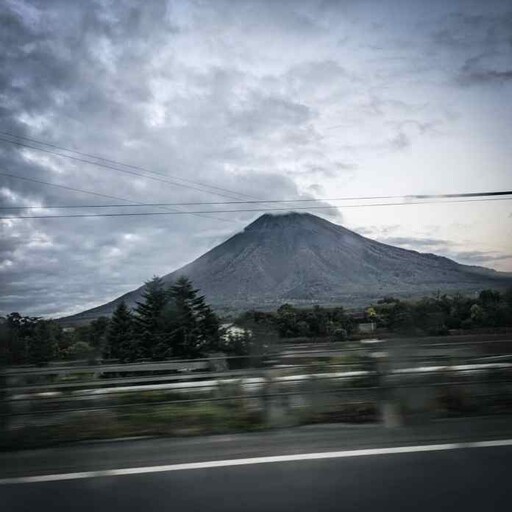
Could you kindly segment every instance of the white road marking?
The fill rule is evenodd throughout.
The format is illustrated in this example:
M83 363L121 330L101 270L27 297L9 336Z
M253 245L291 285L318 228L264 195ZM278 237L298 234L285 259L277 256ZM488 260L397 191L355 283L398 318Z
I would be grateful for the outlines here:
M165 472L237 466L272 463L317 460L382 455L453 450L471 448L482 448L508 446L512 446L512 439L427 445L408 446L351 450L262 457L223 460L142 467L126 468L58 474L17 477L0 479L0 485L50 482L105 477L133 475Z

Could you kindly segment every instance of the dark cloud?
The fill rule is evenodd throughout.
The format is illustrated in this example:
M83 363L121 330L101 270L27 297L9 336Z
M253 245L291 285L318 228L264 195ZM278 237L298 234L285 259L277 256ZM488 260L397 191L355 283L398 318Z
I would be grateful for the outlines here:
M512 79L512 70L509 65L512 58L512 5L508 2L501 2L498 6L502 12L493 11L477 13L454 12L444 18L440 27L433 31L432 38L435 44L440 48L449 52L453 59L456 83L464 86L488 84L502 84Z
M6 0L0 9L0 129L161 172L175 183L159 182L0 142L0 171L137 202L213 201L226 199L218 188L207 193L182 186L190 179L232 191L228 196L271 199L310 198L321 193L331 196L338 179L349 180L364 169L364 158L412 147L419 138L433 136L442 109L414 89L431 80L430 68L446 69L436 61L426 63L426 50L412 28L423 15L422 1L403 10L385 7L385 2L265 1L166 1L160 0L109 2L70 0ZM135 287L153 275L168 273L198 256L258 216L256 212L217 215L0 221L0 313L16 309L35 314L71 313L101 303ZM451 18L439 30L456 27L450 34L438 33L436 45L449 53L450 69L460 69L473 54L505 55L503 21L482 19ZM0 176L0 203L5 206L110 203L112 199ZM467 71L509 73L486 57ZM340 222L339 208L316 212ZM447 15L434 8L430 23ZM460 4L450 11L464 11Z
M226 62L222 67L208 61L202 69L172 55L174 41L181 31L174 21L181 6L158 1L117 5L67 2L11 3L2 15L2 60L0 74L3 101L0 124L3 129L156 170L183 178L198 177L212 185L263 198L298 197L297 187L289 177L267 171L264 176L248 169L251 139L287 125L295 127L308 122L313 114L308 107L280 95L268 95L247 84L248 76ZM0 310L25 309L52 314L80 309L108 299L134 287L153 275L166 273L194 258L258 214L218 215L231 222L221 223L214 217L160 217L150 218L110 219L3 221L0 275L3 290ZM1 168L11 173L133 200L153 202L224 199L178 186L158 183L3 143L0 147ZM33 183L2 177L4 205L43 204L74 204L112 201ZM216 240L185 236L191 231L205 231L217 229ZM171 67L162 67L158 62L161 57ZM155 48L171 53L162 57Z
M387 236L396 231L400 230L400 225L377 226L373 225L368 225L364 226L357 226L353 230L362 235L369 235L376 238L380 236Z
M448 245L446 240L431 238L426 238L404 237L387 237L381 240L389 244L403 246L401 245L413 246L419 248L429 248Z
M409 137L403 132L398 132L390 141L390 145L392 149L398 150L402 150L408 148L411 144Z
M461 85L498 84L504 84L512 80L512 69L497 70L484 67L485 65L479 62L484 59L478 58L473 58L467 60L460 70L457 80Z
M291 126L295 128L312 120L314 115L310 108L302 104L291 101L285 98L258 96L247 100L241 109L232 113L230 121L231 126L236 130L240 130L247 136L253 136L258 135L258 132L264 132L267 136L271 131L281 130L287 126Z
M498 261L507 260L512 259L512 254L496 254L495 252L483 251L459 251L454 253L454 258L467 263L471 264L488 265Z
M432 252L449 258L463 264L492 266L493 263L505 260L512 260L512 253L499 253L495 251L489 251L467 250L461 247L461 245L452 241L444 239L423 237L425 238L394 236L378 236L378 240L387 244L394 245L423 252Z

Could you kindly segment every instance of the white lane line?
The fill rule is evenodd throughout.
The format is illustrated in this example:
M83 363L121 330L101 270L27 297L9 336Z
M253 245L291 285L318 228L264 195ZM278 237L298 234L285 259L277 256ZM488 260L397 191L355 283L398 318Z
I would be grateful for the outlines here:
M0 485L49 482L104 477L119 476L202 469L272 463L315 460L368 456L440 451L473 448L484 448L491 447L512 446L512 439L499 440L410 446L364 449L313 453L236 459L163 465L155 466L126 468L58 474L18 477L0 479Z

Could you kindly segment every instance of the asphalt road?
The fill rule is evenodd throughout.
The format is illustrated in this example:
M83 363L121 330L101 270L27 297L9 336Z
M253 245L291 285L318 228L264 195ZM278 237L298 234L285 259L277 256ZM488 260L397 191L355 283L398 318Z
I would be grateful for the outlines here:
M384 511L391 510L438 511L474 511L510 510L512 499L509 474L512 463L512 446L475 448L329 459L271 463L118 476L96 477L65 481L7 484L0 485L0 507L5 512L38 511L136 512L167 511L280 511Z

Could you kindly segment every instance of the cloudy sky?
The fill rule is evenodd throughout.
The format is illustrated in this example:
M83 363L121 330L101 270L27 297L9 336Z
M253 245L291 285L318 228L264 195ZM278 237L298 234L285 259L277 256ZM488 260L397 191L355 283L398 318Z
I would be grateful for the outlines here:
M512 190L512 1L314 0L156 1L4 0L0 9L0 204L4 207L148 203L209 202L255 199L322 198L315 206L344 205L314 212L369 237L407 248L450 256L458 261L512 272L512 203L508 201L347 208L376 201L333 202L328 198ZM73 313L104 302L134 288L155 274L166 274L203 253L260 215L256 211L218 214L0 220L0 312L52 315ZM98 213L98 209L3 209L2 216ZM258 208L262 205L179 207L183 210ZM61 147L92 156L64 153L75 159L60 157ZM101 213L134 212L133 208L101 209ZM144 207L136 210L169 213L168 209ZM144 168L122 167L94 156ZM44 146L6 133L54 144Z

